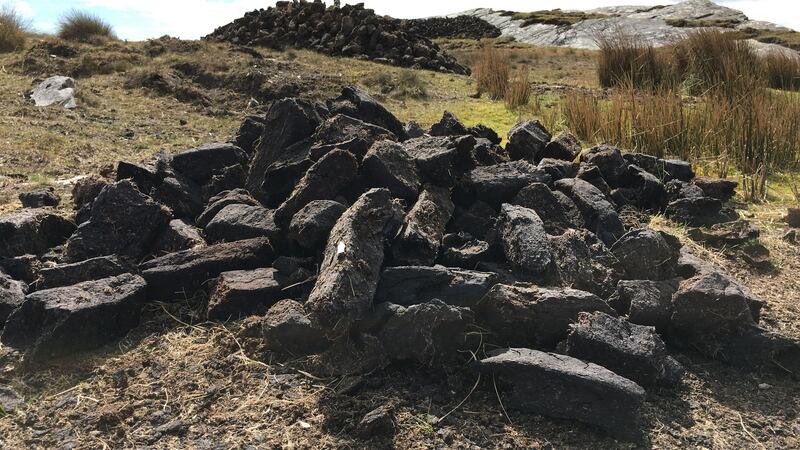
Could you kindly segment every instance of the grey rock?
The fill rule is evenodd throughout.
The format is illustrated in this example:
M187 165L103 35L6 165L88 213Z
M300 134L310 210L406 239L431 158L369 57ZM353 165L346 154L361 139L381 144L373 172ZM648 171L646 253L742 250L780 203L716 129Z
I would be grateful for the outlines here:
M568 131L564 131L547 143L544 149L540 151L537 156L540 160L545 158L549 158L571 162L576 160L582 149L580 142L577 138Z
M545 156L540 155L552 138L550 134L540 122L536 120L532 120L518 123L508 132L508 142L505 149L512 160L524 160L536 163Z
M71 78L63 76L53 76L43 81L33 89L30 97L34 101L36 106L44 106L59 105L65 108L70 109L76 108L75 93L76 86L75 81Z

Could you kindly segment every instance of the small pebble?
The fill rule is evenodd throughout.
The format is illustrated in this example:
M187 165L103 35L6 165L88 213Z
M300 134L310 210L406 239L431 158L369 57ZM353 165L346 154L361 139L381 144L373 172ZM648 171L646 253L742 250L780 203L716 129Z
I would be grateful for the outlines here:
M760 383L758 386L759 389L763 390L767 390L772 388L773 387L769 384L765 383Z

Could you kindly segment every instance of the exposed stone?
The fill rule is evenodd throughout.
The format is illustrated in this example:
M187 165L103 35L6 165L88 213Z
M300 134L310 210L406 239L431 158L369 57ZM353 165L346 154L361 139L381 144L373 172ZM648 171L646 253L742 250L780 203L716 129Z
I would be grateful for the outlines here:
M311 138L313 144L310 149L310 155L313 160L318 160L329 151L338 148L349 151L360 160L375 142L386 140L396 141L398 137L386 129L343 114L338 114L328 119L319 126Z
M72 109L77 107L75 99L75 92L76 86L73 78L62 76L53 76L46 79L36 86L30 94L30 97L34 102L36 106L43 106L60 105L67 109Z

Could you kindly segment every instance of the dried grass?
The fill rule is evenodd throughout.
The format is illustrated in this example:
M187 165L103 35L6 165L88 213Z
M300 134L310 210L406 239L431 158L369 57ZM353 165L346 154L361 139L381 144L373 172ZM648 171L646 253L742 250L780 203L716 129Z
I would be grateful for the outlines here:
M107 40L116 38L113 28L110 24L98 16L89 12L73 9L67 13L59 20L58 31L58 35L61 39L83 42L90 42Z
M0 53L4 53L13 52L22 49L26 43L29 24L12 6L7 4L0 7Z
M486 93L494 100L504 99L509 86L509 79L511 72L511 64L507 52L499 50L493 46L485 45L481 51L473 67L473 75L477 82L478 94Z

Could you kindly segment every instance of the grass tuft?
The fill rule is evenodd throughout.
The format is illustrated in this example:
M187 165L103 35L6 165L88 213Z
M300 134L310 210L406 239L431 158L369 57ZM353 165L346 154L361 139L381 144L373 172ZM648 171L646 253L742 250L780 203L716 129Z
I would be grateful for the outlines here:
M107 22L98 16L89 12L72 9L59 20L58 35L61 39L83 42L91 42L116 39L113 27Z
M521 70L516 73L509 82L505 97L505 102L507 109L512 110L527 105L530 101L532 91L528 70Z
M3 5L0 9L0 53L7 53L16 51L22 49L26 43L29 24L11 5Z
M473 75L476 79L478 92L480 94L487 93L494 100L504 99L509 86L509 77L511 73L511 63L507 53L496 48L490 45L485 45L481 51L473 67Z

